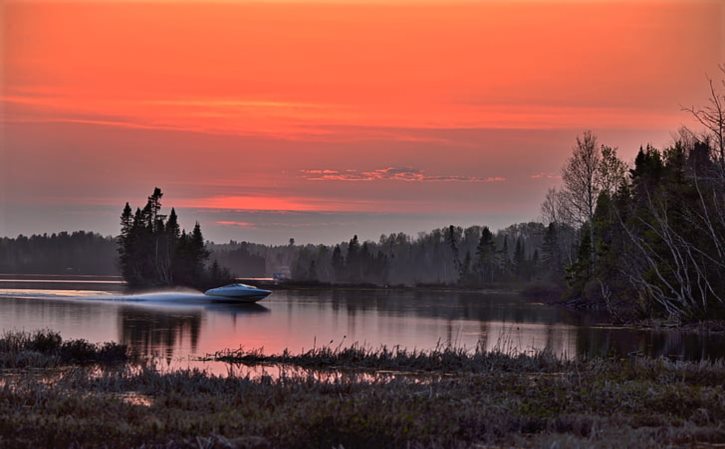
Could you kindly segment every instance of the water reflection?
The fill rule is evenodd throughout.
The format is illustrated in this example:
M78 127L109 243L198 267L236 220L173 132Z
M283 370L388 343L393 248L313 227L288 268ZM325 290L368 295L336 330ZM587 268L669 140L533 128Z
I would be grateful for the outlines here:
M60 331L65 338L85 338L92 341L119 341L146 355L154 355L169 366L192 357L228 348L263 348L266 353L279 352L286 348L296 352L324 344L345 345L355 342L373 347L384 345L428 350L438 345L474 346L479 343L489 350L500 350L513 353L546 350L565 358L637 354L692 359L725 357L725 337L721 335L684 334L668 331L651 331L600 326L594 317L525 301L513 294L424 291L341 290L331 291L278 291L259 305L216 304L197 292L169 292L140 295L125 295L119 292L73 290L45 290L34 284L33 289L0 289L0 330L49 328Z
M119 307L118 315L120 335L119 341L133 347L137 351L145 355L154 355L171 359L175 351L184 346L186 340L192 353L196 352L201 328L202 310L175 311L171 312L130 306ZM156 353L159 349L164 352L160 354Z
M231 326L235 328L238 317L242 315L266 313L270 310L257 304L205 304L176 306L167 304L161 305L153 303L147 304L122 305L118 309L119 341L130 346L140 354L165 358L170 364L173 359L174 354L197 354L202 325L205 320L207 313L222 314L231 318Z

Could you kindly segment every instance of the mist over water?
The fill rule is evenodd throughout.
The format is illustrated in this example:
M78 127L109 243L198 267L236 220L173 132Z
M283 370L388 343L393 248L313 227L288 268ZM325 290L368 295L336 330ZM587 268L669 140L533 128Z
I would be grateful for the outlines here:
M209 367L193 358L228 348L262 348L265 353L278 353L287 348L294 353L320 345L345 346L356 343L375 348L382 345L429 350L440 345L473 347L480 344L489 349L516 353L547 350L563 358L587 357L607 355L624 356L633 354L695 360L725 357L725 338L720 335L705 335L611 327L600 324L596 317L529 302L512 293L441 291L364 290L278 291L257 304L220 304L198 291L180 290L127 294L112 288L99 290L98 285L74 285L73 289L45 288L47 284L26 283L22 289L3 281L0 285L0 331L50 329L58 331L66 338L83 338L93 342L114 341L126 344L142 354L152 356L168 367ZM219 372L220 366L210 368Z

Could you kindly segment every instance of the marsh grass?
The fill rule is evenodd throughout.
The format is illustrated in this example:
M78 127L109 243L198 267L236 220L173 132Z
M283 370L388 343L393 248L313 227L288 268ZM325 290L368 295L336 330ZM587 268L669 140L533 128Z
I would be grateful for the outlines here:
M59 333L49 330L41 330L33 332L6 332L0 336L0 369L33 367L38 368L47 368L73 364L103 364L126 363L134 357L126 346L111 342L100 344L94 344L82 339L68 340L64 341Z
M411 350L399 346L372 348L354 343L348 346L339 345L335 347L330 345L313 348L297 354L285 349L282 353L268 355L261 349L246 349L242 347L233 350L228 349L205 355L199 360L224 362L231 364L256 365L261 364L276 364L315 369L349 369L401 371L473 373L489 370L550 371L559 369L567 363L546 351L525 353L515 352L504 341L493 350L488 351L480 344L471 349L439 344L431 350Z
M64 370L53 383L44 382L37 376L14 376L11 385L0 386L0 446L10 448L62 447L87 448L412 448L486 448L501 447L562 449L579 448L710 448L725 443L725 366L720 362L679 362L662 359L596 359L584 361L562 361L548 355L486 354L480 350L465 351L442 347L431 352L336 347L316 348L304 354L263 355L261 351L223 352L251 364L276 360L311 367L310 375L221 377L194 370L161 373L149 365L125 364L99 368L81 364ZM426 383L407 376L370 376L353 369L331 378L312 374L318 367L381 367L441 371L450 375L428 376Z

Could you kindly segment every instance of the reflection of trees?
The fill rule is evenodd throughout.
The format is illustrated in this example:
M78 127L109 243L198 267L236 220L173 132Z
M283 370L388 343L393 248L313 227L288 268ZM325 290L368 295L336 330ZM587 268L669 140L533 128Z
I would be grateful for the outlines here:
M573 358L593 358L605 356L626 357L629 353L696 360L704 358L725 358L725 335L688 333L599 326L600 318L592 313L576 313L553 307L532 304L513 294L451 291L371 290L337 290L282 292L276 293L287 306L288 324L293 327L295 315L301 312L319 311L320 316L332 312L335 325L345 329L334 332L353 334L364 340L375 327L386 323L390 326L404 325L415 326L419 317L437 320L434 330L443 345L460 341L461 321L478 322L478 341L484 348L508 350L546 350L560 357ZM466 323L467 341L470 345L471 331L476 332L476 328ZM379 320L380 316L411 318L402 320ZM399 335L399 330L386 328L387 335ZM431 328L426 328L426 336L430 337Z
M530 323L553 324L559 323L576 324L580 321L576 316L564 310L552 307L536 307L514 294L449 291L437 291L433 292L422 290L411 291L399 290L346 290L340 289L316 292L314 302L320 310L331 309L335 311L342 311L349 315L354 315L359 312L373 311L396 315L413 315L423 317L453 320L501 321L515 323L526 322Z
M721 358L725 356L725 336L712 335L695 333L685 333L674 330L665 330L661 331L614 328L583 327L577 329L577 351L580 356L593 357L607 355L625 356L629 354L653 357L665 357L690 360L699 360L705 358Z
M124 306L119 309L119 319L120 341L143 355L159 354L170 360L175 349L188 339L191 347L191 352L195 352L198 343L202 320L202 310L188 309L163 309L128 306Z
M457 336L454 324L456 320L481 321L480 337L484 346L490 349L518 347L525 349L547 350L559 356L591 358L610 355L623 356L634 352L649 356L661 356L694 360L706 357L725 357L725 338L673 332L601 327L593 325L598 322L596 315L574 313L554 307L536 306L512 294L450 291L358 290L345 290L316 291L310 303L322 311L332 309L336 315L348 316L348 329L356 325L354 318L368 312L439 319L446 322L446 327L442 328L441 342L445 344L457 342ZM295 313L291 307L288 313Z

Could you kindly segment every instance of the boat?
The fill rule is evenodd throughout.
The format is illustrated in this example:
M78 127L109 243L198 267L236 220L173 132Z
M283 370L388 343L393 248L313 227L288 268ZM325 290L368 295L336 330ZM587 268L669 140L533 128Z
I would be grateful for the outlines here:
M204 291L205 295L212 297L216 302L234 302L253 303L265 298L271 294L272 292L268 290L258 288L250 285L239 283L234 283Z

